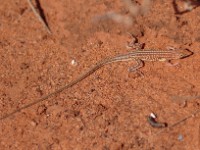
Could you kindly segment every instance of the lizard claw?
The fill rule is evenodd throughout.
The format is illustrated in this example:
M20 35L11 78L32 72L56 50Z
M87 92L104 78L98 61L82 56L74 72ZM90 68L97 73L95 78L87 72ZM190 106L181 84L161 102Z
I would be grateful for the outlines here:
M128 70L130 72L136 73L140 75L139 76L145 77L144 76L143 72L138 69L139 68L133 67L129 67Z
M180 62L172 63L171 61L167 61L166 64L168 66L173 67L178 65L179 63Z
M129 49L136 49L137 50L145 48L144 47L144 43L139 43L137 38L133 35L131 33L127 33L131 36L132 39L129 43L128 41L126 47Z
M142 71L135 69L132 67L128 68L129 73L130 72L137 73L139 76L144 77L144 75Z

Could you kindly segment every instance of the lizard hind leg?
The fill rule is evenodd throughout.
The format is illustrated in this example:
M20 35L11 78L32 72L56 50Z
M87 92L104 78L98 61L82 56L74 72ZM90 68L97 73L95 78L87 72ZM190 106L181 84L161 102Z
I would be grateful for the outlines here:
M135 72L139 74L141 76L145 76L143 74L139 69L143 67L144 65L143 61L139 59L137 59L135 60L136 64L133 66L128 68L128 71L131 72Z
M133 34L129 33L127 33L131 36L132 40L128 42L127 43L126 48L128 49L141 50L144 48L144 43L139 43L138 40Z

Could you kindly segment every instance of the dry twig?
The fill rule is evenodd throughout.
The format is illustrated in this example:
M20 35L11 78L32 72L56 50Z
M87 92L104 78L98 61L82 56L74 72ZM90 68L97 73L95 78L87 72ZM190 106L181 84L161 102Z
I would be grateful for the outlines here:
M32 0L27 0L27 1L33 12L38 19L42 24L49 34L51 34L51 32L48 26L45 22L44 20L39 14L34 7L31 1Z

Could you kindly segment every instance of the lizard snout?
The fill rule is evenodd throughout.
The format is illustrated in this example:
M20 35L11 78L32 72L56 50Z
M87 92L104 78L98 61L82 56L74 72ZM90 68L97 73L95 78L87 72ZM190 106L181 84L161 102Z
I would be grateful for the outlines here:
M179 50L179 58L182 59L190 56L193 55L193 52L189 51L191 50L185 49L183 50Z

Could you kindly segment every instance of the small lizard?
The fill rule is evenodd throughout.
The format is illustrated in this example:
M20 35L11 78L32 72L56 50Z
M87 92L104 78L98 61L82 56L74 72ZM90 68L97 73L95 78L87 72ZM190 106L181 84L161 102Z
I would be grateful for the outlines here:
M3 120L9 117L22 110L32 106L40 102L44 101L53 96L61 92L65 89L67 89L73 86L81 81L93 73L97 70L105 65L116 62L129 61L135 61L136 63L132 70L130 71L135 71L140 68L143 67L144 63L144 61L168 61L172 60L181 59L189 56L193 54L191 51L187 50L157 50L151 49L147 50L147 49L138 48L134 51L126 54L122 54L114 57L108 58L105 59L98 62L92 67L91 68L76 79L51 93L41 98L14 111L1 117L0 120ZM133 45L129 45L129 47L133 47Z

